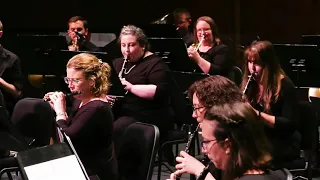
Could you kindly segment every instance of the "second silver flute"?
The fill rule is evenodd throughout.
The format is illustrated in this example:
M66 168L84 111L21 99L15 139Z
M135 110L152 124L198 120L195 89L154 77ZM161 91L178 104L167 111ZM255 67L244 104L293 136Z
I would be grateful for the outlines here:
M243 91L243 94L246 94L249 84L253 79L253 75L251 74L248 76L248 80L246 85Z

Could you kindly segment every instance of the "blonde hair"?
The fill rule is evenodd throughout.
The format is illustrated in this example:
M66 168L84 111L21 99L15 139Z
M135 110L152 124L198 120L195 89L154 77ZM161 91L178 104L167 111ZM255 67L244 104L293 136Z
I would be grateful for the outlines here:
M0 19L0 31L3 31L3 25Z
M111 66L110 68L109 64L103 62L95 56L91 54L87 53L82 53L74 56L69 60L67 64L67 68L73 68L76 70L82 71L84 74L86 79L94 81L94 85L95 86L91 87L91 91L94 95L95 97L99 97L107 94L111 85L110 80L111 70Z

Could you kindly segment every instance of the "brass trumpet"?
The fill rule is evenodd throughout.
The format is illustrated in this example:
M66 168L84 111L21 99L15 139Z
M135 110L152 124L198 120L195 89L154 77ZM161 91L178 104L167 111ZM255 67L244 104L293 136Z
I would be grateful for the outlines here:
M199 51L198 50L203 42L205 37L206 36L202 36L202 37L199 43L195 43L191 45L194 49L195 51Z

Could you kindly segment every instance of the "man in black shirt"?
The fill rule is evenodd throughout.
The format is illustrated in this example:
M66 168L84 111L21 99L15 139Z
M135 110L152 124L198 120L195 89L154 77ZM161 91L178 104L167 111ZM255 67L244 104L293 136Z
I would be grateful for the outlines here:
M2 107L3 107L11 114L15 104L20 98L21 96L22 83L22 79L20 61L19 57L13 53L6 49L0 44L0 86L1 94L0 101ZM2 37L3 31L3 26L0 20L0 38Z
M69 29L68 30L68 34L71 40L67 43L69 44L68 49L71 51L92 51L94 52L99 51L99 48L91 42L90 43L90 38L88 28L88 22L83 17L79 16L73 16L75 17L71 17L68 22Z
M11 115L14 107L17 101L22 97L21 93L22 85L22 79L20 63L20 59L13 53L7 50L0 44L0 109L0 124L1 130L9 131L10 127L9 123L7 118ZM0 158L7 155L9 151L0 149ZM0 20L0 39L3 34L3 25Z
M173 15L174 23L176 27L178 32L178 36L182 38L184 41L186 45L186 47L188 47L192 44L194 43L194 34L193 36L191 25L192 25L192 21L190 12L186 9L182 8L177 8L173 13Z

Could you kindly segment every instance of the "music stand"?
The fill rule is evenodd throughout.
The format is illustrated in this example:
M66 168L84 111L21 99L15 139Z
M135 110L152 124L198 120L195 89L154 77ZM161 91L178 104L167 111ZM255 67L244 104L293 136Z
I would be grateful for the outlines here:
M319 47L320 43L320 35L302 35L302 43L305 44L309 44L318 45Z
M142 25L138 25L145 33L148 37L157 37L172 38L176 38L178 37L178 33L175 26L172 24L140 24Z
M187 48L182 38L149 38L148 40L151 46L151 51L156 54L163 58L168 65L170 69L170 70L175 71L194 72L198 72L198 67L188 56L187 52Z
M17 34L16 39L17 45L15 51L14 51L18 56L21 60L22 74L27 75L42 75L41 83L42 93L46 92L46 75L54 74L54 69L52 69L52 63L56 63L56 54L62 49L67 49L67 43L64 36L54 35L29 34Z
M110 65L111 69L111 75L110 80L112 85L111 86L108 94L115 96L119 96L121 97L125 95L125 91L116 72L112 62L112 59L110 59L108 54L104 52L99 52L79 51L75 51L61 50L60 52L60 56L59 56L64 64L63 66L61 65L59 65L60 69L61 72L62 70L64 75L66 74L66 70L65 68L68 61L70 59L74 56L81 53L86 53L93 54L104 62L108 63ZM64 69L60 68L63 67Z
M295 86L299 88L320 87L320 82L315 80L316 77L318 77L320 70L320 63L319 59L320 57L319 48L317 45L297 44L274 44L274 48L279 59L281 66L285 72L291 79L295 85Z

